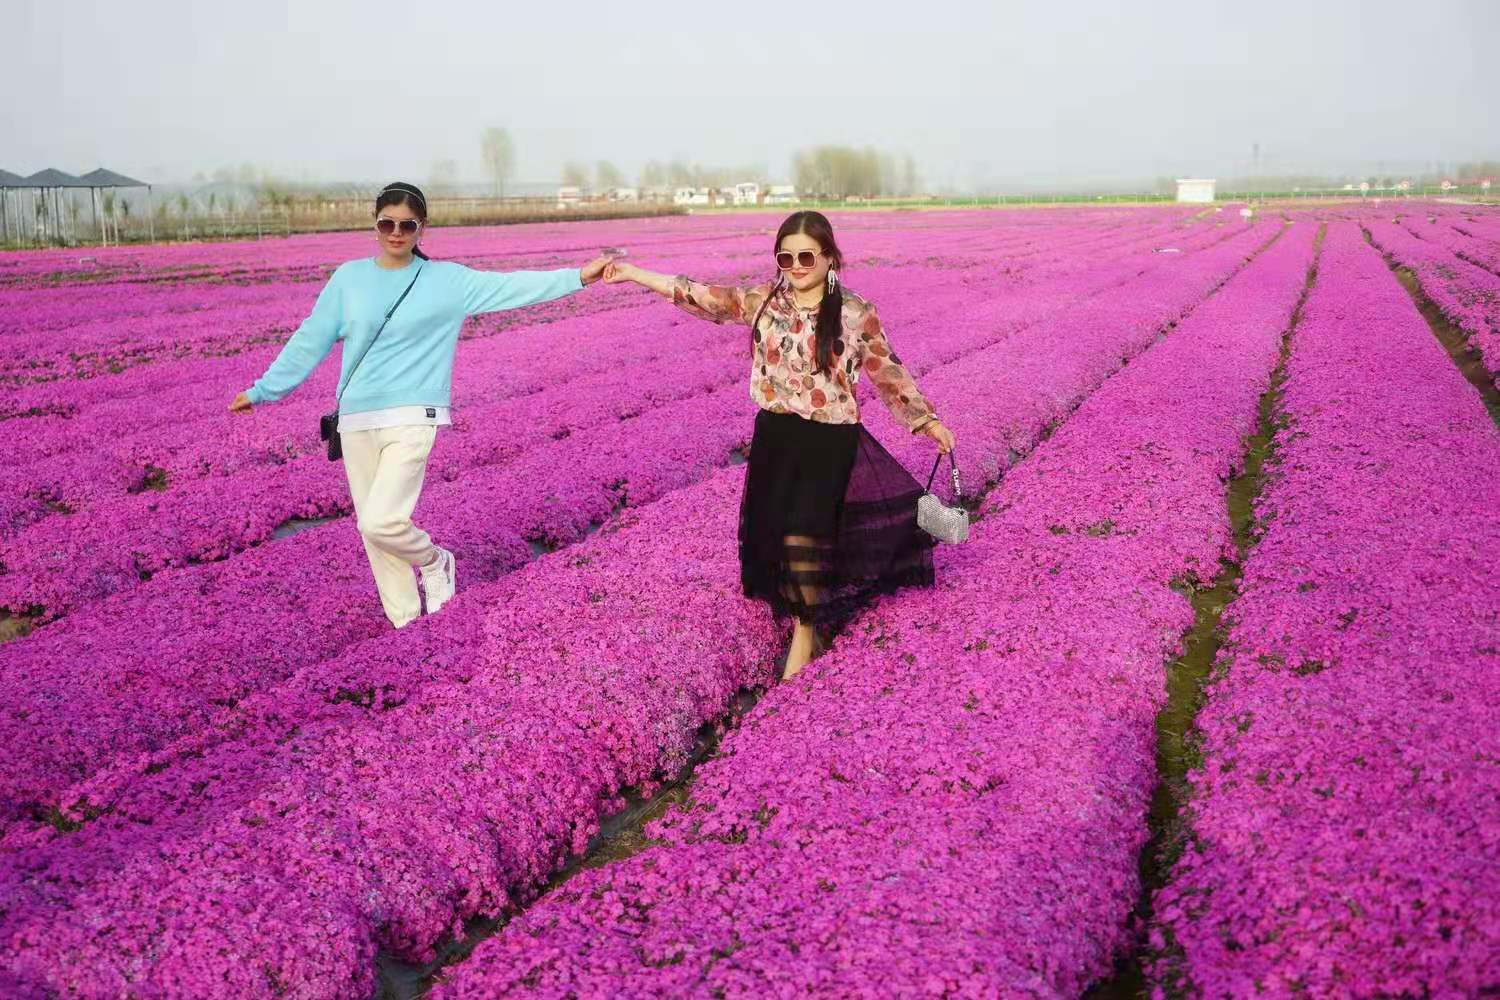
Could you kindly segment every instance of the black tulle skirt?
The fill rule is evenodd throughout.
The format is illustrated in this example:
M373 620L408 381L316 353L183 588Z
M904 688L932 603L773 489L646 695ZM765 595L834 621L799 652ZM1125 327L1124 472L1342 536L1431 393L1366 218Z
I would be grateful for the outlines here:
M740 514L739 545L743 589L746 596L768 602L777 617L791 617L837 632L865 600L877 593L889 593L906 586L927 586L933 584L932 539L916 524L916 506L923 487L859 424L829 424L761 410L756 417Z

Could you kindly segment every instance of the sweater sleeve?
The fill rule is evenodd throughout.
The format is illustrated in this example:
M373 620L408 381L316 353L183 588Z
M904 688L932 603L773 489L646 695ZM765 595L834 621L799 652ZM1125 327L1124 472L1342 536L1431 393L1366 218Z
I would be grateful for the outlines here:
M298 387L329 354L338 336L342 321L341 282L336 271L320 292L311 312L289 339L267 370L245 393L252 404L277 401Z
M459 272L458 282L462 293L465 315L473 315L511 309L552 300L577 292L583 288L580 270L576 268L541 271L494 272L477 270L463 266Z

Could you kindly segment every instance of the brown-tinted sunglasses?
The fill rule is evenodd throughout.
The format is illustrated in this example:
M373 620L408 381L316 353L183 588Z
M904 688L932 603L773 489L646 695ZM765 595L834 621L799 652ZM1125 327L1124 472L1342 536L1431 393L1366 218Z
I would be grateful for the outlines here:
M819 251L803 250L796 253L785 251L775 253L776 264L780 270L789 270L796 266L807 268L814 267Z
M380 216L376 222L376 230L385 235L391 235L399 228L403 235L414 235L420 227L420 220L410 219L396 220L386 216Z

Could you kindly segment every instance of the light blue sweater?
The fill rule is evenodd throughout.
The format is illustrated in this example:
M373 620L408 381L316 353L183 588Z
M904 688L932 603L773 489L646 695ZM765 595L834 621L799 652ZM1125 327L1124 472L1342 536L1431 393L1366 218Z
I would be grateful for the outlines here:
M295 332L261 378L246 391L252 404L279 400L303 382L331 350L336 340L343 340L340 413L351 413L404 405L450 406L453 363L460 329L466 316L520 307L559 298L582 289L579 270L492 272L475 270L455 262L415 260L404 269L382 269L371 257L341 264L322 289L311 313ZM420 277L369 350L350 384L350 374L387 312L421 268Z

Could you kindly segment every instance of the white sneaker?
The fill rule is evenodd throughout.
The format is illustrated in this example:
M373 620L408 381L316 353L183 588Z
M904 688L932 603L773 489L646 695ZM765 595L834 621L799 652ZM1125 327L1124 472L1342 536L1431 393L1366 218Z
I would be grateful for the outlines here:
M456 561L453 553L438 546L438 559L433 565L421 567L421 575L425 600L425 609L427 614L434 614L455 595L456 587Z

